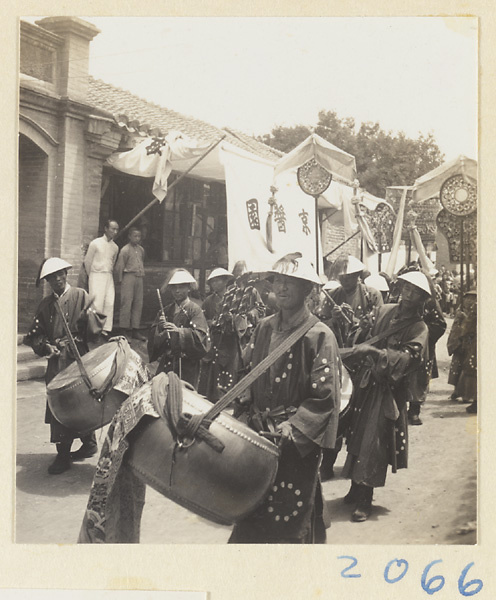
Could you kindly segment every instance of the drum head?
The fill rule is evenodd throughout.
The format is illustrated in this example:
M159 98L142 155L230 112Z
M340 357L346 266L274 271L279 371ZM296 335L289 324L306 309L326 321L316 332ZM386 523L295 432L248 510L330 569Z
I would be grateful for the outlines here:
M341 404L340 413L343 413L349 404L353 389L353 386L351 378L346 368L343 366L342 378L341 387Z
M112 341L96 348L82 357L82 362L90 378L98 373L103 369L108 369L110 364L117 349L117 343ZM77 362L74 362L54 377L47 387L52 390L64 388L71 385L81 377L80 371Z

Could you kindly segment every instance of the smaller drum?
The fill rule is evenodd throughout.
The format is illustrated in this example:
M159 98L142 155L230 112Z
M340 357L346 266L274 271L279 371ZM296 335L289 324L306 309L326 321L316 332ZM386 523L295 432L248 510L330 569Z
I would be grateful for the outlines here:
M74 362L54 377L47 386L48 405L55 418L62 424L80 435L85 435L109 423L127 396L122 392L111 389L99 400L95 399L91 394L81 375L78 364ZM121 339L117 341L112 341L96 348L82 357L82 362L92 383L94 388L99 389L111 375L113 386L122 376L127 360L127 355L126 351L129 347L127 342Z
M352 380L346 367L343 364L341 387L341 403L339 416L338 433L338 437L344 434L346 430L348 421L349 421L348 417L350 413L350 402L353 390L353 385Z

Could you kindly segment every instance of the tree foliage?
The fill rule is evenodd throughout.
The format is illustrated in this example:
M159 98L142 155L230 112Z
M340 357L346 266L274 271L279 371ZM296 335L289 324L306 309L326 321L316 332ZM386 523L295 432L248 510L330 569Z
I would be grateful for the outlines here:
M340 118L335 111L321 111L318 116L318 123L315 129L316 133L339 148L355 156L360 185L376 196L385 197L386 186L397 185L412 185L416 179L441 164L444 158L432 133L420 134L417 139L408 138L403 132L395 133L383 130L378 122L374 123L370 122L362 123L358 128L353 118ZM287 153L308 137L311 128L302 124L291 127L276 126L271 132L260 137L260 141Z

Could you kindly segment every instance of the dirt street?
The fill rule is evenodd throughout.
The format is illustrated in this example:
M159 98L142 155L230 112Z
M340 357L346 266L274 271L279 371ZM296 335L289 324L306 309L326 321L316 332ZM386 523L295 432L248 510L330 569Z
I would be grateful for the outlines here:
M466 405L450 402L448 398L453 388L447 384L449 365L445 335L438 344L439 379L432 381L430 392L421 414L423 425L409 428L410 444L409 468L389 476L385 487L375 491L373 515L366 523L350 522L350 508L341 502L349 487L349 482L339 477L345 457L345 450L341 451L337 461L336 478L323 484L324 495L331 513L332 525L328 533L328 544L472 544L476 543L477 417L466 413ZM17 429L16 542L21 543L75 543L87 500L97 457L75 464L69 471L57 476L48 475L47 468L54 456L54 447L49 442L49 427L43 423L45 406L45 387L42 381L18 383ZM170 543L225 544L231 529L211 523L178 506L148 487L142 523L141 543ZM105 434L97 431L100 447Z

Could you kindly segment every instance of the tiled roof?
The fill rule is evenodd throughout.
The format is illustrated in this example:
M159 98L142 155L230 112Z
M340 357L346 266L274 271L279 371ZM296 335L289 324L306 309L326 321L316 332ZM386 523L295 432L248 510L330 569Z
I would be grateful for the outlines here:
M215 141L227 133L226 140L240 148L268 159L277 160L282 154L277 150L270 147L243 133L230 129L220 129L204 121L184 115L141 98L127 91L102 81L90 77L88 90L87 103L111 114L119 125L129 130L151 135L163 135L172 130L180 131L190 137L209 142Z

